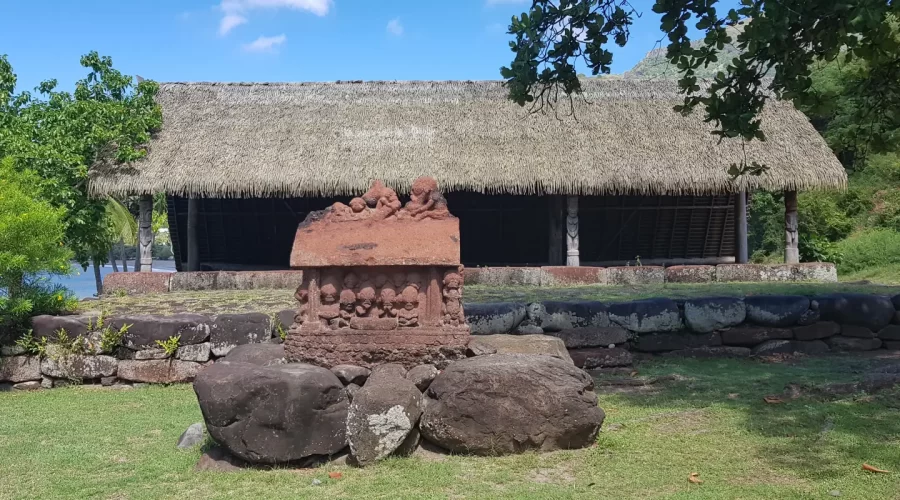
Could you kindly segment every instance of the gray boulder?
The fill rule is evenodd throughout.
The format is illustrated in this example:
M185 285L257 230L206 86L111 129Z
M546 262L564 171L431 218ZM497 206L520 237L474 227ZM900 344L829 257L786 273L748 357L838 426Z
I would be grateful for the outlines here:
M472 335L504 334L513 332L516 328L526 317L526 305L522 303L466 303L464 309L467 321Z
M482 455L498 455L537 450L546 451L587 447L594 443L605 416L598 406L591 377L572 364L550 356L496 354L471 358L452 363L432 383L427 392L428 401L419 426L424 437L432 443L452 452Z
M198 445L203 441L204 435L203 423L194 423L187 428L180 436L176 445L176 448L181 449L188 449Z
M365 383L371 372L368 368L352 365L337 365L331 368L331 370L345 386L352 383L361 386Z
M493 346L485 342L480 341L478 338L472 338L467 345L466 356L469 357L479 356L493 354L497 354L497 349Z
M589 327L608 327L610 323L606 305L596 301L544 301L543 305L544 315L542 326L545 332L553 332L567 329Z
M0 357L0 382L4 381L16 383L41 380L41 362L38 356L24 356Z
M82 315L62 316L41 315L31 318L31 325L33 338L38 339L45 337L50 340L56 340L58 330L65 330L69 338L73 338L86 335L88 331L88 325L96 320L95 316Z
M623 327L630 331L638 333L667 332L681 330L683 325L678 305L672 299L650 299L619 303L615 303L607 305L610 321L613 323Z
M489 345L496 349L496 354L528 354L552 356L571 362L571 359L565 346L561 339L547 335L501 335L485 335L478 337L478 341Z
M205 343L180 346L177 350L175 357L183 361L204 362L208 361L210 359L211 351L210 343L204 342Z
M360 466L365 466L385 458L395 452L414 431L424 408L424 399L421 392L411 381L398 377L394 371L375 372L363 387L355 392L347 417L347 435L352 455ZM417 432L412 438L418 443Z
M864 326L876 332L891 323L896 311L890 298L878 295L858 294L835 294L816 297L822 319L826 321L832 321L842 324Z
M241 314L222 314L215 317L210 327L210 340L212 354L216 356L225 356L234 348L241 345L266 342L272 337L272 322L268 315L261 313L243 313Z
M622 344L628 341L629 336L629 332L620 326L611 326L605 327L593 326L562 329L549 334L561 339L567 349L572 349L590 347L606 347L612 344Z
M721 336L718 332L702 334L698 334L682 331L682 332L641 335L634 340L633 345L635 350L643 352L662 352L701 347L711 347L723 345Z
M900 325L889 325L884 328L878 332L878 338L883 340L900 341Z
M686 300L684 306L684 316L685 322L690 329L698 333L708 333L744 323L746 316L746 308L743 299L728 297L719 297L717 298L701 298Z
M825 342L831 347L832 350L841 351L868 351L878 349L882 346L882 340L875 338L861 338L841 336L828 337Z
M439 370L433 365L429 364L424 364L413 367L406 375L407 380L411 382L421 391L425 391L430 385L434 379L439 374Z
M269 366L262 366L238 362L215 364L200 373L194 381L194 387L208 431L213 438L235 456L253 463L274 464L294 462L315 455L334 455L347 445L346 426L349 403L344 387L335 375L328 369L297 363Z
M793 338L793 331L787 328L756 326L748 326L738 326L721 332L722 343L727 346L738 346L751 347L770 340L789 340Z
M179 345L186 345L203 343L209 338L210 328L210 317L198 314L176 314L169 316L144 315L117 316L110 319L109 324L111 328L118 329L125 325L131 325L123 338L123 345L132 350L154 349L158 347L157 341L163 342L172 337L179 337Z
M876 338L877 334L868 328L864 326L852 325L841 325L841 335L843 336L869 339Z
M280 364L284 364L285 352L284 346L280 344L275 344L263 343L261 344L246 344L238 346L232 349L224 359L225 362L246 363L261 366L267 366Z
M41 362L41 373L49 377L60 379L96 379L116 375L119 362L112 356L91 356L71 354L59 357L46 357Z
M384 363L373 368L370 378L376 375L385 376L396 378L405 378L407 373L406 367L398 363Z
M759 296L749 296L745 298L747 320L757 325L768 327L787 327L797 324L810 307L810 298L801 296L774 296L763 295Z

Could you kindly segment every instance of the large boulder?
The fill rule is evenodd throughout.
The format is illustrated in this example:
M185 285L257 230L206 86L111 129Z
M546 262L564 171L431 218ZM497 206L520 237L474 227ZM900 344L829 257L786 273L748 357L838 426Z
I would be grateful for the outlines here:
M795 325L810 308L810 298L801 296L774 296L763 295L759 296L749 296L745 298L747 320L757 325L768 327L786 327Z
M609 304L608 309L610 321L633 332L640 333L665 332L681 330L683 326L680 312L677 304L671 299L660 298Z
M513 332L516 328L526 317L526 305L522 303L466 303L464 309L466 317L466 321L470 328L470 334L475 335L505 334Z
M565 345L561 339L547 335L536 334L532 335L487 335L479 336L477 340L495 348L497 354L525 354L544 355L556 357L571 362L568 352Z
M609 327L609 316L605 304L595 301L543 301L544 317L541 325L545 332L553 332L565 329L588 327Z
M612 344L621 344L627 342L629 335L628 331L621 327L617 326L600 327L598 326L587 326L589 327L569 328L554 332L550 335L560 338L568 349L584 348L591 347L607 347Z
M130 325L127 332L123 338L123 344L128 348L135 351L159 347L157 341L164 342L172 337L179 337L179 345L188 345L204 343L209 337L210 327L210 317L198 314L177 314L168 316L145 315L119 316L110 319L110 326L114 329L118 329L125 325Z
M55 340L58 330L64 330L70 338L74 338L80 335L83 336L88 333L88 326L96 320L95 316L82 315L62 316L41 315L31 318L31 326L33 338L38 339L45 337L50 340Z
M482 455L498 455L536 450L546 451L587 447L594 443L605 416L604 412L598 407L591 377L571 363L549 356L495 354L470 358L452 363L433 381L426 394L428 399L419 427L424 437L432 443L452 452Z
M206 342L199 344L190 344L181 346L177 349L175 357L183 361L204 362L208 361L210 359L211 351L210 343Z
M118 378L134 382L164 384L179 383L192 381L205 366L201 363L171 359L141 361L135 360L123 360L119 362Z
M440 372L434 365L428 364L421 364L423 365L418 365L409 370L406 375L406 379L413 383L420 391L425 391Z
M701 298L686 300L684 306L684 318L688 327L696 333L707 333L741 324L746 319L746 308L743 299L728 297L715 297L711 298Z
M878 332L878 338L885 340L896 341L900 341L900 325L889 325Z
M711 347L723 345L721 335L717 332L712 333L698 334L683 331L681 332L642 335L635 339L633 345L635 350L643 352L661 352L703 347Z
M37 380L41 380L41 364L39 356L33 356L21 355L23 356L0 357L0 382L4 381L8 382L17 383Z
M52 378L77 379L96 379L116 375L119 361L115 357L101 355L97 356L68 354L63 356L55 357L45 357L41 362L41 370L42 374Z
M212 353L216 356L225 356L234 348L240 345L265 342L272 337L272 322L269 316L263 313L241 313L239 314L222 314L215 317L210 327L210 340Z
M726 330L721 332L722 343L727 346L738 346L751 347L770 340L789 340L793 338L793 330L786 328L770 327L760 326L744 325Z
M862 294L835 294L816 297L822 320L836 322L842 324L864 326L874 331L878 331L890 323L896 312L893 302L886 296Z
M367 368L354 365L338 365L331 367L331 370L345 386L352 383L360 386L364 385L370 375L371 371Z
M208 431L212 438L239 458L255 463L274 464L291 462L315 455L334 455L347 445L346 426L349 402L343 385L329 369L296 363L270 366L261 366L239 362L215 363L202 371L195 380L193 385Z
M225 362L246 363L261 366L268 366L272 365L283 364L285 360L285 350L282 344L259 343L257 344L246 344L238 346L232 349L224 359Z
M369 465L392 454L409 438L416 442L402 448L411 452L418 443L418 431L416 426L424 408L424 399L419 389L410 381L389 372L375 372L362 388L355 391L347 418L347 435L352 455L360 466Z

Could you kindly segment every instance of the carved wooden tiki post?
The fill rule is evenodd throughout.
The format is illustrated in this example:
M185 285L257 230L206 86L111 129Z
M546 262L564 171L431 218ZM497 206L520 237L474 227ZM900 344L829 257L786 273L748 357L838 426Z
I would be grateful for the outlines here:
M799 256L798 215L798 210L797 191L784 191L786 244L785 249L785 263L790 264L794 264L799 263Z
M138 236L139 242L139 256L138 261L140 265L140 271L144 272L148 272L152 271L152 248L154 237L152 229L152 220L153 200L152 195L147 194L140 197L139 202L139 232Z
M579 196L567 196L567 203L566 231L567 255L566 266L580 266L579 241L578 197Z

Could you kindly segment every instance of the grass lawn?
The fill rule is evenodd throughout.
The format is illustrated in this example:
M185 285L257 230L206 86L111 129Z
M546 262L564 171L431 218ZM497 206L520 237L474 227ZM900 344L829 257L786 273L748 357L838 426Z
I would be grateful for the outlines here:
M498 287L477 285L467 286L464 291L465 303L483 302L534 301L575 299L613 302L655 297L684 298L706 296L737 296L767 294L813 295L837 292L854 292L892 295L900 293L900 286L851 283L737 283L669 284L633 286L585 286L565 288L535 287ZM180 292L127 296L112 296L81 303L82 312L108 311L112 314L171 314L179 312L192 312L208 314L239 312L258 312L273 313L296 306L292 290L222 290L220 291Z
M181 431L202 418L190 386L148 387L125 391L79 387L32 393L0 393L0 498L204 499L209 498L633 498L830 498L834 491L849 499L900 498L900 390L870 395L822 399L807 395L778 404L764 404L763 396L781 392L787 383L815 384L851 380L882 359L836 356L774 363L748 360L645 360L638 365L639 376L677 374L684 377L639 391L600 394L600 403L608 417L593 449L495 458L462 457L392 459L365 469L331 466L305 470L242 471L235 473L193 472L200 450L178 451L174 446ZM876 475L860 470L864 462L895 472ZM688 475L696 471L704 484L690 484ZM329 479L331 471L342 471L342 479Z

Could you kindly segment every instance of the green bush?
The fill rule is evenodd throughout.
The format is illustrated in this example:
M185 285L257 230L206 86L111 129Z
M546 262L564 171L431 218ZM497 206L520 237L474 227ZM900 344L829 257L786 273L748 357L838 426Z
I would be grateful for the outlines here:
M844 256L838 267L839 273L849 273L861 271L866 269L896 264L900 264L900 232L889 229L878 228L868 230L854 234L844 240L837 243L837 250Z
M42 200L40 194L40 181L32 172L18 172L13 169L11 160L2 160L0 164L0 332L18 334L25 333L21 329L29 317L36 314L54 313L71 308L74 300L66 290L52 285L38 276L50 274L67 274L70 269L69 259L72 255L62 244L64 230L61 222L63 211Z

